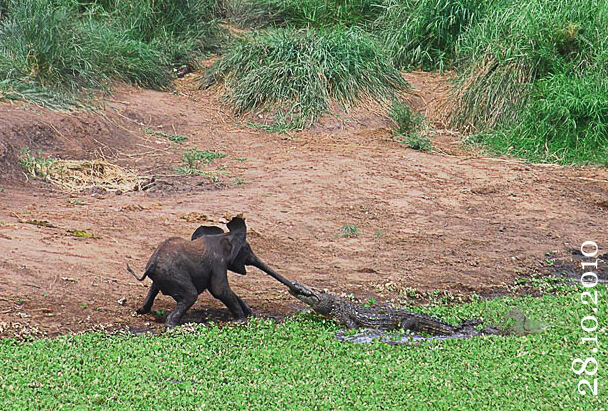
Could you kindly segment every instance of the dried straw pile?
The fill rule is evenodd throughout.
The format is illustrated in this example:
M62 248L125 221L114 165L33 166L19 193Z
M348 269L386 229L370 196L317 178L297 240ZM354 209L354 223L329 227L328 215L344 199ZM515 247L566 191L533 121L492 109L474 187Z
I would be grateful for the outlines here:
M123 168L105 161L96 159L98 160L55 160L48 164L46 168L43 179L50 182L65 191L74 192L95 188L101 188L107 191L131 191L139 188L144 179Z

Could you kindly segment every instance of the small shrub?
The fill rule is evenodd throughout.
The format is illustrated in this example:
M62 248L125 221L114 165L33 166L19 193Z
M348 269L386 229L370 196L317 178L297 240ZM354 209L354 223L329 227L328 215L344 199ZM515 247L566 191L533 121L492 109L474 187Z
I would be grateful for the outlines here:
M397 127L393 130L393 134L404 136L419 130L424 120L423 116L411 110L409 106L401 101L395 100L392 105L389 111L389 117L396 123Z
M393 131L393 135L401 139L401 142L406 144L413 149L423 151L432 151L432 144L428 135L425 131L425 126L424 116L416 112L412 111L410 107L401 101L395 100L392 105L389 111L389 117L395 122L397 126Z
M407 84L400 74L386 61L377 44L366 34L358 29L314 30L296 30L289 28L255 33L236 40L227 49L223 58L207 73L208 77L224 81L227 87L226 99L239 115L254 110L271 112L275 119L275 123L289 124L290 128L302 128L311 125L319 115L328 111L332 99L346 108L362 100L386 101L398 90L406 88Z
M183 174L210 175L210 172L202 170L202 166L211 164L212 161L216 159L225 157L227 154L216 151L200 150L194 148L190 148L183 153L182 159L186 166L178 167L178 173Z
M432 151L432 143L428 135L419 131L417 132L408 134L403 138L402 142L407 144L411 148L415 150L424 151L428 152Z
M342 226L341 231L341 235L340 233L339 237L347 238L351 238L356 237L360 235L360 232L357 226L347 224Z
M30 148L23 148L20 150L20 154L18 161L21 167L29 174L34 177L41 178L45 178L49 173L49 166L53 164L56 160L50 157L43 157L42 152L37 150L36 154L32 154Z

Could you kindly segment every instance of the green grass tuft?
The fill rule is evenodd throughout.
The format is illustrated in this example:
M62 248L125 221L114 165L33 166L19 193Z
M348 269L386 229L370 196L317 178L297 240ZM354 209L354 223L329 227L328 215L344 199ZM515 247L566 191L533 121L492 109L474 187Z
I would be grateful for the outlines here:
M442 70L453 65L458 50L457 45L461 34L479 20L484 14L490 0L388 0L383 5L384 11L374 23L374 30L395 66L402 69Z
M289 28L257 32L236 40L228 47L224 56L207 75L217 79L223 79L227 87L226 99L238 114L254 111L270 111L274 123L287 124L292 128L303 128L312 124L319 115L329 111L331 102L335 101L347 108L362 100L375 100L383 102L392 97L396 91L406 88L407 84L398 71L387 62L374 41L365 33L357 29L313 30L297 30Z
M394 100L388 114L391 119L396 123L396 127L393 131L393 134L397 136L400 135L404 136L419 130L424 121L424 117L420 114L412 110L408 105L403 102L398 100Z
M218 48L223 37L223 33L218 25L217 17L218 9L217 0L183 0L179 1L171 0L114 0L110 16L115 22L115 26L127 33L129 37L150 45L160 52L168 61L172 67L187 65L191 68L199 68L198 59L207 52Z
M203 150L199 150L195 148L190 148L183 153L183 159L191 168L196 168L198 164L203 164L208 165L214 160L219 158L223 158L227 155L221 152L215 151Z
M321 27L366 25L375 19L382 9L376 0L336 0L332 1L322 0L224 0L221 4L227 19L232 23L240 27L258 28L270 26Z
M393 131L393 135L401 140L401 142L407 144L411 149L432 152L432 144L428 134L428 127L425 123L424 116L414 111L406 104L398 100L394 100L388 114L391 119L396 123L396 127Z
M522 156L535 161L554 161L568 163L605 162L607 145L605 127L605 78L608 73L605 62L608 55L608 5L590 0L537 0L497 3L484 20L463 35L460 47L461 72L458 84L453 124L462 129L481 133L471 139L488 144L492 150Z
M349 238L358 237L361 233L358 227L354 225L348 224L344 224L341 229L341 234L338 236L344 238Z
M182 64L194 65L198 56L215 42L219 32L212 17L211 0L176 2L167 0L151 2L146 0L128 1L124 0L79 2L68 0L10 0L5 3L4 18L0 20L0 98L23 99L58 108L66 108L96 89L106 90L111 81L118 80L156 89L168 88L171 83L173 65Z
M178 173L188 175L203 175L212 177L214 173L210 171L204 171L201 167L211 164L213 160L226 157L226 154L218 151L200 150L196 148L190 148L183 152L182 160L186 165L177 168Z

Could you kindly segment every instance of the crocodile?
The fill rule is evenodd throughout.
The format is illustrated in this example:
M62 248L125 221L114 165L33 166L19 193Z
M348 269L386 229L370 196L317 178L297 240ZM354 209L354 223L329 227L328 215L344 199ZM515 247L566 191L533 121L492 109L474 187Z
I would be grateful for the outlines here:
M430 316L412 312L408 310L385 307L367 307L359 304L355 304L320 290L308 287L296 281L291 281L289 288L290 294L311 307L315 311L324 316L335 320L349 329L362 328L380 330L409 330L419 333L424 333L436 336L464 336L493 335L500 334L500 331L492 327L488 327L477 331L478 321L465 321L457 325L451 324Z
M451 336L466 337L482 335L491 335L502 334L497 328L489 327L477 331L478 321L465 321L456 326L428 315L416 313L403 309L397 309L389 307L369 307L352 303L328 293L305 285L295 280L289 280L267 266L266 272L278 281L287 286L290 294L309 306L316 312L328 318L333 319L349 329L361 328L379 330L409 330L429 334L435 336Z

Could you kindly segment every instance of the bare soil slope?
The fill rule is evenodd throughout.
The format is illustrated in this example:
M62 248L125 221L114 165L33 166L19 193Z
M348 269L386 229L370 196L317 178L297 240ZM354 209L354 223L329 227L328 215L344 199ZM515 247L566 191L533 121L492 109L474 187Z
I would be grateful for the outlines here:
M0 105L0 298L0 335L46 333L50 335L94 328L161 328L162 319L132 314L145 295L149 280L138 284L125 270L126 261L140 272L157 244L171 235L187 237L201 224L219 223L229 216L244 213L250 230L249 240L255 252L282 274L313 286L366 297L392 298L408 286L422 291L448 289L455 293L497 294L523 274L542 269L547 251L567 260L571 249L590 239L607 245L608 236L602 228L606 218L608 173L605 169L531 165L515 159L490 158L461 149L449 131L437 134L437 152L429 154L412 150L392 139L389 121L371 110L361 110L341 123L326 117L312 130L284 135L267 133L243 126L222 105L215 90L196 91L186 79L178 85L178 94L119 88L102 113L58 113L23 105ZM158 176L144 191L65 193L42 181L26 180L17 163L18 149L26 146L65 159L103 158L147 177ZM252 268L247 276L230 275L232 288L261 315L281 316L302 307L277 282ZM205 176L179 176L174 169L182 163L182 153L187 147L224 152L228 155L206 167L215 181ZM414 73L407 77L419 91L412 104L432 111L447 89L445 80ZM187 316L188 321L230 320L228 310L205 293ZM184 134L190 138L181 146L145 129ZM361 235L350 238L338 237L344 224L357 226ZM175 303L167 297L159 297L153 309L171 311ZM85 230L95 238L75 238L71 230ZM47 226L30 224L46 220Z

